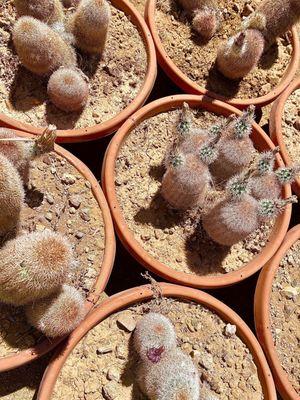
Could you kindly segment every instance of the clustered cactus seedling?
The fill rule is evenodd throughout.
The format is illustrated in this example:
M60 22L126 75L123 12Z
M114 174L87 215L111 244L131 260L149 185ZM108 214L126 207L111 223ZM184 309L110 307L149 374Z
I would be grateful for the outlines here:
M241 32L234 36L228 39L228 41L222 45L218 52L217 59L217 64L218 68L223 75L233 80L240 79L247 75L252 69L256 67L264 51L281 35L288 31L300 18L300 4L298 0L263 0L258 7L259 8L244 21Z
M0 301L15 306L27 305L27 314L29 322L38 329L50 337L60 336L70 332L84 317L85 310L83 297L75 288L65 285L72 270L76 266L72 246L65 237L60 234L47 230L18 235L14 239L10 237L12 232L17 230L20 223L20 214L24 201L24 190L23 185L27 183L29 164L32 159L42 154L53 150L56 135L54 127L48 127L41 136L36 139L18 138L13 131L6 129L0 129L0 234L3 244L1 249L0 272Z
M63 20L64 18L63 8L60 0L14 0L14 4L17 10L18 16L30 16L51 25L52 24Z
M274 171L275 159L278 148L260 154L256 151L250 138L254 116L254 107L250 107L238 117L230 117L227 121L209 127L200 133L200 139L191 133L193 129L192 118L189 114L188 133L182 134L181 130L177 128L179 135L166 157L165 163L166 171L162 179L161 193L164 198L172 207L180 210L197 209L202 213L202 225L207 234L216 242L220 244L230 246L239 241L244 239L266 221L277 217L287 204L296 202L295 196L285 200L280 198L283 185L293 182L299 172L298 166L280 168ZM185 104L180 121L188 115L188 108ZM216 198L213 202L206 199Z
M167 318L160 314L154 313L150 313L143 317L138 323L134 335L134 342L135 348L141 360L137 375L137 380L142 391L149 399L162 400L199 400L200 396L200 380L198 372L190 357L181 351L176 345L176 334L173 325Z

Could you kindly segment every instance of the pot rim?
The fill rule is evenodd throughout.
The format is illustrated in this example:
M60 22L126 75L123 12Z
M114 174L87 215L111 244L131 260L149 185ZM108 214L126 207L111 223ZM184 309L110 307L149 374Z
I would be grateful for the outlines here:
M296 27L291 28L291 39L293 50L290 62L280 82L275 88L265 95L256 98L244 99L234 98L230 99L206 89L200 86L194 82L178 68L165 51L159 36L155 21L156 0L147 0L145 10L145 19L151 32L157 52L157 58L160 65L171 79L183 90L188 93L202 95L206 95L225 102L239 108L244 108L252 104L261 107L273 102L284 90L292 80L296 73L299 64L300 54L300 43Z
M300 76L293 81L274 103L271 110L269 122L270 131L270 135L273 142L279 145L282 157L286 165L290 166L294 164L291 158L287 149L283 135L282 123L285 105L290 95L295 91L300 88ZM300 177L298 177L292 185L293 191L300 197Z
M279 360L272 336L271 331L270 306L270 301L273 282L281 261L291 247L300 237L300 225L295 225L287 234L280 248L270 261L265 265L259 277L256 288L254 302L254 313L256 330L257 336L263 348L271 368L277 388L284 400L299 400L299 396L290 382L286 373L283 369Z
M88 141L102 138L116 131L126 119L144 104L151 92L155 82L157 73L157 67L155 47L152 38L151 34L142 16L128 0L111 0L111 4L125 13L133 24L137 27L144 44L147 55L147 71L141 88L136 96L128 106L112 118L100 124L97 124L90 127L65 130L57 130L57 143L71 143ZM45 128L33 126L29 124L21 122L16 119L9 117L0 112L0 122L7 127L37 135L42 133Z
M216 288L228 286L241 281L252 275L256 272L272 257L279 247L288 229L291 213L291 206L289 205L285 210L277 219L271 235L271 239L261 253L243 267L235 271L221 275L207 276L199 276L177 271L167 266L150 255L135 238L124 217L116 194L115 179L115 162L122 144L133 128L145 119L164 111L181 106L183 102L187 102L193 107L200 107L219 114L228 115L233 113L240 115L241 111L228 104L210 98L206 96L186 95L175 95L156 100L148 104L139 110L124 123L111 141L106 151L105 157L102 170L102 186L112 213L116 231L122 243L133 256L146 268L166 279L175 283L200 288ZM258 124L253 124L254 129L267 145L272 149L276 147ZM284 196L288 198L291 194L290 186L286 185L284 189ZM281 158L277 157L278 165L283 165Z
M153 298L153 292L150 285L143 285L119 293L112 296L106 300L88 316L86 320L72 333L63 348L57 350L45 372L40 387L38 395L38 400L49 400L60 372L67 358L78 343L87 333L99 323L112 314L131 305ZM159 283L164 296L193 301L206 307L220 316L225 322L229 322L237 326L237 334L250 350L257 368L259 377L266 400L274 400L277 398L273 379L263 352L255 336L247 325L233 310L223 303L207 293L194 289L167 283Z
M100 271L94 284L86 300L86 309L88 313L94 306L105 289L111 274L115 258L116 246L115 235L110 211L104 195L100 186L97 180L93 174L85 164L72 154L60 146L55 145L54 152L65 158L70 164L74 166L85 179L90 182L92 192L101 210L104 226L105 241L103 258ZM28 363L42 356L50 351L58 345L65 337L50 340L44 339L38 344L25 350L0 358L0 372L7 371ZM11 129L19 136L24 137L34 137L34 136L24 132Z

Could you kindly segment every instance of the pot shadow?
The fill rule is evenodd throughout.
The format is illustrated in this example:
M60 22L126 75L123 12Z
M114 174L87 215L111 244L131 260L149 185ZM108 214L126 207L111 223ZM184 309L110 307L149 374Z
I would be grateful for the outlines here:
M44 193L43 193L36 189L28 189L28 187L25 193L25 202L31 209L36 208L38 208L43 203L44 197Z
M207 81L205 87L208 90L218 94L225 99L230 99L234 98L237 94L239 90L241 80L231 80L227 78L220 73L217 68L216 63L214 63L211 67L208 72L208 76Z

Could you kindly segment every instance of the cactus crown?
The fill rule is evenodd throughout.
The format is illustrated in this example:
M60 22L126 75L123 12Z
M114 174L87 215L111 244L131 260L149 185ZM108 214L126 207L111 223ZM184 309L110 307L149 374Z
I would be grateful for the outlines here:
M185 101L183 104L181 113L178 125L177 124L177 129L180 135L185 135L188 133L189 133L191 126L191 112L189 106Z
M179 153L172 155L169 162L171 166L175 168L182 166L185 162L185 158L183 154Z
M226 190L227 192L232 198L237 199L241 198L244 194L249 194L250 190L250 185L248 176L245 174L234 175L231 179L229 179L226 186Z
M275 173L278 180L281 185L292 183L297 175L299 174L300 170L300 166L293 166L291 167L284 167L277 169Z
M254 113L255 107L250 105L246 111L245 110L242 116L236 119L234 126L234 137L237 139L242 139L250 135L252 131L252 124L254 117Z
M223 126L223 124L214 124L216 125L212 125L209 129L208 132L209 136L215 137L217 136L218 138L221 134Z
M267 218L271 218L277 215L282 212L286 205L293 203L297 203L297 196L294 195L286 199L263 199L259 201L259 203L258 214L262 217Z
M275 155L279 152L279 148L277 145L274 150L261 153L258 163L257 168L258 174L263 175L273 171L274 166L275 162Z
M198 154L199 156L201 161L205 164L208 165L212 164L217 158L219 154L219 153L216 147L212 144L206 144L200 147Z

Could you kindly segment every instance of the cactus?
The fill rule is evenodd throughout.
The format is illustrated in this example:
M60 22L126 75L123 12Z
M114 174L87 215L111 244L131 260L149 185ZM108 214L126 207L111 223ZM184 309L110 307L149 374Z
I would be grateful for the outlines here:
M62 5L60 0L14 0L14 4L16 8L17 12L19 16L30 16L35 18L50 25L56 22L64 20L64 14Z
M300 4L299 0L262 0L260 3L256 11L249 16L243 23L243 27L249 29L258 29L262 34L266 43L266 48L270 46L277 38L287 32L300 19Z
M28 184L30 161L44 153L47 153L54 150L54 144L56 137L56 126L50 125L41 135L34 139L22 138L17 136L14 131L6 128L0 128L0 153L4 154L13 164L20 174L25 184Z
M284 211L285 207L290 204L297 203L298 201L297 196L292 196L286 199L263 199L259 201L258 208L258 215L260 222L264 222L274 218Z
M18 228L20 219L20 214L24 199L24 192L22 182L19 174L13 165L4 155L0 154L0 236L8 235Z
M110 6L106 0L81 0L79 5L70 22L70 29L74 36L76 41L76 46L83 51L88 53L101 55L103 53L106 41L108 29L111 17Z
M198 156L191 154L185 155L179 152L172 157L162 180L161 193L165 200L173 207L177 209L184 210L193 208L203 204L206 195L206 191L211 181L211 177L207 165L200 161Z
M42 232L35 232L20 236L6 243L1 251L0 272L0 301L17 306L26 304L48 296L57 291L66 280L74 263L73 252L70 243L60 234L46 230Z
M28 322L37 329L41 331L44 335L51 338L54 337L64 336L74 330L83 319L85 315L84 299L80 293L74 288L64 284L58 292L47 298L39 300L31 304L27 305L25 310Z
M216 63L219 71L226 77L232 80L238 80L243 78L257 66L264 50L265 41L263 36L257 29L248 29L230 38L225 42L221 46L218 50Z
M62 66L71 67L76 67L76 56L75 52L59 35L43 22L39 21L32 17L23 16L15 24L13 31L13 42L19 58L22 64L30 71L39 75L49 75Z
M162 400L200 400L200 380L198 371L190 357L185 354L179 349L174 349L167 354L159 363L149 365L148 363L142 363L139 367L137 374L137 380L142 391L149 399Z
M232 119L227 126L217 144L219 155L215 161L210 167L212 175L218 180L221 181L226 180L232 176L242 171L246 167L248 166L252 159L255 151L252 141L249 137L252 131L252 124L254 120L254 107L249 107L240 117Z
M156 363L160 361L169 351L173 351L177 347L175 330L170 320L161 314L151 312L143 317L138 322L134 334L134 346L142 361Z
M180 136L185 137L191 132L192 126L192 113L188 104L189 103L184 102L182 108L179 118L179 122L177 125L177 132L178 132Z
M192 27L203 39L208 40L217 32L220 23L219 18L219 14L217 10L212 8L206 8L197 10L192 20Z
M88 83L88 79L80 70L76 70L62 67L56 71L52 74L49 80L47 89L49 97L55 106L64 111L69 112L79 111L83 109L87 102L89 91Z

